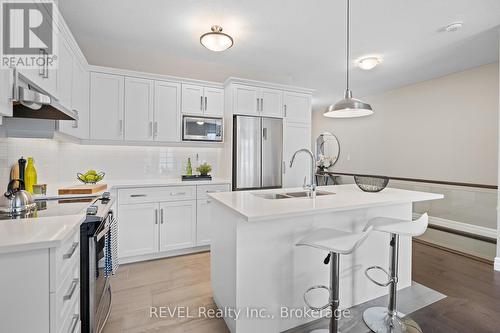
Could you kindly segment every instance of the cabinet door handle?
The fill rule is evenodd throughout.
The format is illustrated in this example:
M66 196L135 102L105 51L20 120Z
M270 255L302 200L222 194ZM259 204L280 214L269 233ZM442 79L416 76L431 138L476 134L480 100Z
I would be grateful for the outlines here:
M203 111L203 96L200 96L200 110Z
M205 112L207 109L207 98L205 95Z
M123 120L120 119L119 122L119 134L122 135L123 133Z
M63 296L63 301L66 301L71 299L72 298L75 291L78 285L79 281L79 279L73 279L73 280L69 289L66 295Z
M186 195L186 192L170 192L170 195L173 196L177 196Z
M77 247L79 246L79 242L74 242L71 247L68 253L67 253L63 255L63 259L69 259L73 256L76 251Z
M141 197L145 197L148 195L146 194L131 194L130 197L134 198Z
M41 77L45 76L44 75L45 69L44 64L43 66L39 66L39 70L38 75ZM39 56L44 56L44 53L42 48L40 48L39 51Z
M163 224L164 224L164 210L162 207L160 210L160 223Z
M287 106L285 103L284 108L284 117L287 117Z
M70 327L69 333L74 333L76 330L79 319L79 314L74 314L72 318L72 323Z
M260 111L259 104L259 98L255 99L257 100L257 107L256 105L257 109L257 113L258 112Z
M158 124L156 120L154 123L153 133L153 137L156 138L158 134Z
M155 225L159 224L158 223L158 209L155 209Z
M45 59L44 65L45 67L44 74L43 78L44 78L48 79L49 77L48 61L48 57L49 57L47 52L46 50L42 50L44 51Z
M153 128L154 126L152 121L149 121L148 128L149 133L149 137L153 137L154 133L154 128Z
M263 98L261 98L261 111L263 111Z

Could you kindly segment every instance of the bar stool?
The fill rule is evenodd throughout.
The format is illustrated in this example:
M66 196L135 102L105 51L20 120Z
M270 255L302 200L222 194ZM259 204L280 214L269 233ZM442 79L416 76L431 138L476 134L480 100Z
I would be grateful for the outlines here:
M419 332L423 332L418 324L412 320L409 316L405 316L396 309L398 275L399 235L414 237L421 235L426 231L428 224L428 216L426 212L421 217L414 221L410 221L383 217L378 217L370 220L366 227L367 230L371 228L375 231L389 233L391 237L390 244L391 249L390 256L390 268L389 272L379 266L371 266L365 270L365 274L369 280L378 285L384 287L389 286L389 303L387 308L383 307L372 307L364 311L363 316L364 321L369 328L374 332L380 333ZM369 272L375 269L383 271L388 277L388 282L381 282L377 281L369 275Z
M324 285L314 286L308 289L303 295L304 301L309 308L316 311L321 311L330 307L332 311L329 326L329 330L325 329L314 330L310 333L338 333L338 329L339 319L337 313L339 306L339 288L340 266L340 254L350 254L365 240L373 228L368 226L363 232L357 233L352 233L334 229L324 228L316 230L297 243L296 246L308 246L329 252L327 256L324 260L324 264L331 263L330 270L330 288ZM315 307L310 304L307 299L307 294L311 291L317 289L326 289L329 293L329 302L325 305L321 307Z

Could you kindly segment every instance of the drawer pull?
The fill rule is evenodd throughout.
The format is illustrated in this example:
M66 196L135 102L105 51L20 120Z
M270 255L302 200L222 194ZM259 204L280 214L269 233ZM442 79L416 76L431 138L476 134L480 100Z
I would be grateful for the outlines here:
M69 252L63 255L63 259L70 259L74 254L76 250L79 245L79 243L78 242L74 242L71 247Z
M186 195L186 192L171 192L170 195L173 196L179 196Z
M63 296L63 300L66 301L71 299L72 298L75 291L78 285L79 281L79 279L73 279L72 283L71 284L70 288L66 295Z
M140 197L145 197L148 195L146 194L132 194L129 196L133 198Z
M79 314L74 314L72 318L72 323L68 332L68 333L72 333L76 332L77 325L79 320Z

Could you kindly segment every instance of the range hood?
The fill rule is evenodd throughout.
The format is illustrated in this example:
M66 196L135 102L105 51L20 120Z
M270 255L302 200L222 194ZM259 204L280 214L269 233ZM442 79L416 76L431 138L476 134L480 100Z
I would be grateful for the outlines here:
M59 104L55 98L36 90L28 83L24 87L19 80L17 70L14 70L13 99L13 118L31 118L38 119L61 120L78 120L77 112L70 110Z

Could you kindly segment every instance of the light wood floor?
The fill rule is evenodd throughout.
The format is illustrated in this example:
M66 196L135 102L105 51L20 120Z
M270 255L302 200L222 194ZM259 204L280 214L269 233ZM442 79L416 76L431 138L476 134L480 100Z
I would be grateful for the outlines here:
M187 319L171 318L150 318L150 306L167 306L171 308L178 306L190 307L192 314L197 314L198 307L217 309L211 297L210 276L210 258L209 253L191 255L126 265L120 267L112 283L113 291L113 304L111 314L103 333L130 333L134 332L177 333L230 333L222 319L191 318ZM499 333L500 322L500 272L494 272L492 266L484 263L423 244L414 241L413 262L413 278L417 282L445 294L447 298L417 311L412 315L426 333L442 333L446 332L461 333Z
M208 252L198 254L131 264L120 266L112 282L113 303L111 313L103 333L135 333L139 332L172 333L230 333L222 319L188 318L159 318L150 318L150 307L164 306L172 309L176 307L189 307L192 315L198 314L198 307L217 309L212 299L212 293L210 285L210 256Z

